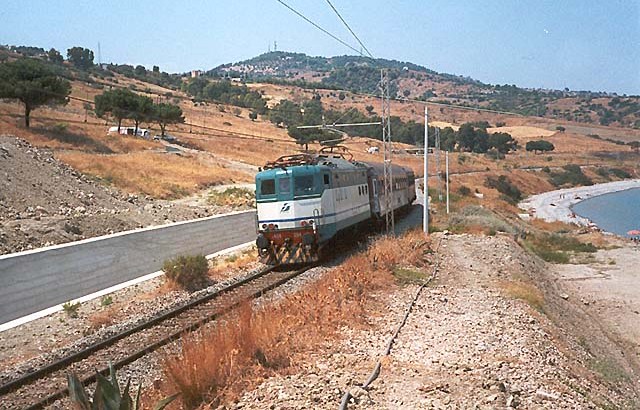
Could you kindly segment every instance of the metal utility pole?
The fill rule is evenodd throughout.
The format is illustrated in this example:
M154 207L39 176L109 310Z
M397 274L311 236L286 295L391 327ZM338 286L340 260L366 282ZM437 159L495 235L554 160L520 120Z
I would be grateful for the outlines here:
M423 188L423 230L426 236L429 234L429 217L428 210L429 206L428 197L428 109L425 104L425 121L424 144L424 168L423 173L424 177Z
M440 130L437 126L435 129L435 144L436 166L436 173L438 185L438 199L441 204L443 198L442 189L441 166L440 153L441 155L440 140Z
M445 163L446 173L445 178L446 176L446 212L448 215L450 211L449 208L449 202L450 204L449 197L449 151L445 151Z
M389 80L387 70L383 69L381 72L381 92L382 108L381 112L382 132L384 151L384 182L385 204L386 212L385 217L387 234L395 235L395 224L393 211L392 207L393 203L393 189L392 152L390 121Z

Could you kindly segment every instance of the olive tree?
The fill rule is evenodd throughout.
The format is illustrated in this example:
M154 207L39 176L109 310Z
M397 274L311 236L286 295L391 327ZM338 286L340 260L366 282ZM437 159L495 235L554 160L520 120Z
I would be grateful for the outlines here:
M161 131L161 135L164 137L167 125L174 124L183 123L185 119L184 118L182 109L177 105L165 103L161 103L159 104L155 104L153 108L153 118L155 122L157 122L160 127Z
M49 67L40 61L32 59L20 59L13 62L0 64L0 99L17 99L24 105L25 113L25 126L29 128L31 111L43 105L60 104L64 105L68 102L67 98L71 91L71 84L66 80L62 79Z

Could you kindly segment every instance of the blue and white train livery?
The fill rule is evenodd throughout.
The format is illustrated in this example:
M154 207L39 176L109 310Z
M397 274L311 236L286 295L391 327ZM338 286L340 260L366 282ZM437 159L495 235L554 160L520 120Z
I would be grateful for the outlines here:
M347 159L343 153L321 152L317 155L299 154L282 157L266 165L264 170L256 174L256 193L258 228L258 236L256 242L262 262L271 265L316 262L319 258L321 249L339 233L353 227L383 218L388 211L385 206L383 172L382 165L361 163ZM415 199L415 178L413 172L402 167L394 166L392 173L394 179L392 205L393 211L409 206Z

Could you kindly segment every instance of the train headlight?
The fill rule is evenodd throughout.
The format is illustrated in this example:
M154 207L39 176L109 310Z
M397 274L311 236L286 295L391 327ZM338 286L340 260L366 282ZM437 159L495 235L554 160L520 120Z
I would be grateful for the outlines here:
M268 225L266 224L262 224L262 229L267 229Z
M302 221L301 224L302 227L304 227L308 224L307 223L306 221Z

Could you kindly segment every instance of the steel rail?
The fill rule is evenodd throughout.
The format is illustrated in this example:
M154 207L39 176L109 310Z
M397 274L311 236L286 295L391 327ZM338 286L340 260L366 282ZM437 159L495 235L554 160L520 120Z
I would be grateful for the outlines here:
M261 296L265 293L276 288L317 265L310 265L297 270L272 283L253 292L247 298L242 298L188 325L166 337L159 340L112 364L113 368L117 370L166 345L181 338L185 334L196 330L208 322L212 321L237 307L247 300L255 299ZM67 387L57 391L26 408L26 410L39 410L44 408L48 405L67 396L69 392ZM86 377L81 380L82 384L86 386L96 381L97 374L108 375L109 371L109 367L104 367L92 375ZM273 268L269 268L240 282L246 284L269 272L273 271Z
M274 267L270 267L260 271L255 274L234 283L226 287L177 307L170 310L153 318L98 342L86 348L57 360L45 366L11 381L0 386L0 396L16 390L19 388L80 360L84 359L96 352L112 345L118 341L131 335L147 329L161 322L172 318L184 312L210 300L221 296L261 277L272 271Z

